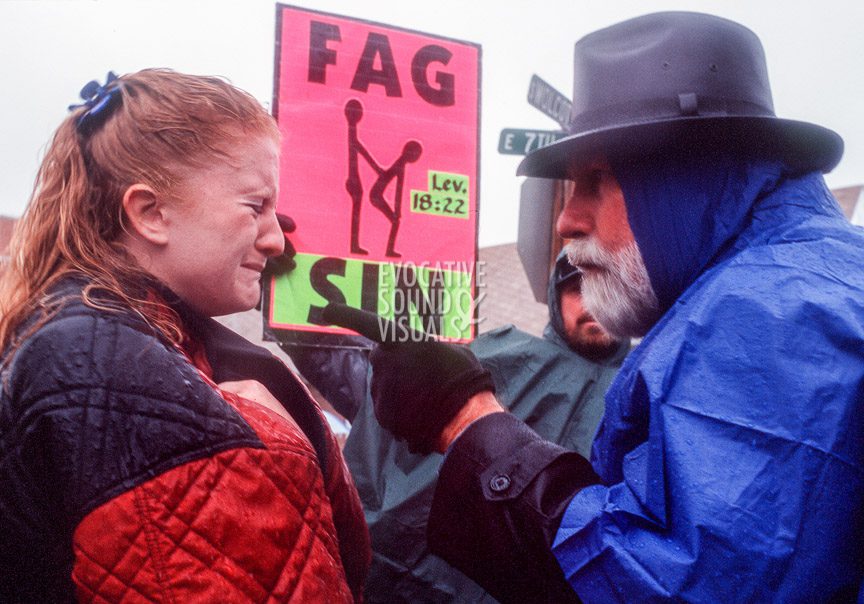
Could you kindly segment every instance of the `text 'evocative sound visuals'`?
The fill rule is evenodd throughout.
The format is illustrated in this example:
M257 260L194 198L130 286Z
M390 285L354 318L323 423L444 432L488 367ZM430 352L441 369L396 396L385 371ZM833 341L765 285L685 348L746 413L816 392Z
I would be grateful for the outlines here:
M291 344L357 346L361 340L350 330L325 324L321 312L328 302L340 302L375 313L396 323L407 334L412 329L452 341L468 341L475 336L479 153L480 49L478 45L374 23L277 4L276 63L274 110L282 135L278 211L294 218L298 228L291 236L298 253L296 270L265 282L265 337Z

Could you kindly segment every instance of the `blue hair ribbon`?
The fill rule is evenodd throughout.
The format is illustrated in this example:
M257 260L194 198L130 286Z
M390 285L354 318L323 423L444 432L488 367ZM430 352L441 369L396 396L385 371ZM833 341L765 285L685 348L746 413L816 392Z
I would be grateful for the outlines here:
M119 83L112 85L119 78L112 72L108 72L105 84L101 85L97 80L90 81L80 90L80 96L86 102L75 105L71 105L67 108L71 111L84 107L88 109L77 118L76 125L79 133L88 135L98 128L116 107L120 104L121 98Z

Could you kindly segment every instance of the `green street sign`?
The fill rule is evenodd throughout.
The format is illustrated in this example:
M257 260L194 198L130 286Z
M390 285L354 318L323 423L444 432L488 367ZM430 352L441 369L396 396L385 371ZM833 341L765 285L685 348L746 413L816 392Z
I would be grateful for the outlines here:
M503 129L500 135L498 149L499 153L517 155L526 155L535 150L553 143L558 140L566 136L566 132L554 131L515 129Z
M528 92L527 99L530 104L559 123L565 129L568 127L572 103L567 97L535 74L531 79Z

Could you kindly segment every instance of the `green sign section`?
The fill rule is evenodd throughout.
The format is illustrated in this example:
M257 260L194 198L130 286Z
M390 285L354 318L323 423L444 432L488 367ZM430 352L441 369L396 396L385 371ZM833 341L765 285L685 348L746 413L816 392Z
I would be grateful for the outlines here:
M299 253L295 258L297 266L293 271L276 279L274 283L273 321L279 325L312 327L320 325L320 312L329 301L337 301L378 314L396 323L395 339L410 339L409 328L446 339L469 339L471 334L472 312L472 267L466 263L448 263L444 266L382 263Z
M469 177L466 175L435 171L429 170L428 175L428 191L411 190L411 208L412 212L448 217L468 219L469 215Z
M273 320L280 324L310 326L316 324L309 322L310 307L323 308L328 302L328 298L333 296L334 290L342 295L346 304L356 307L361 307L364 261L337 258L306 254L296 254L295 259L297 266L293 271L276 279L274 285Z
M379 314L400 324L409 324L411 329L451 339L470 339L472 317L472 303L471 272L428 266L382 264L380 273Z

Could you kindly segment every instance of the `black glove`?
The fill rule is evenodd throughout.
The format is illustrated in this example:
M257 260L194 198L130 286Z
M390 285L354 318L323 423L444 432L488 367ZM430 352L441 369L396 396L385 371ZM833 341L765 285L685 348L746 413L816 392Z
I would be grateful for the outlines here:
M283 274L292 271L296 266L296 250L288 235L296 230L296 224L293 219L285 215L276 213L276 216L284 238L284 250L282 254L268 259L264 271L265 275L272 276Z
M496 391L490 374L467 347L433 341L417 342L406 342L381 344L370 355L372 370L371 390L376 417L381 425L400 439L406 441L411 452L426 454L432 452L442 431L472 396L484 391Z
M387 341L379 344L370 356L372 371L371 390L376 418L382 426L401 440L405 440L411 452L426 454L432 452L442 431L472 396L484 391L496 391L490 374L467 347L428 340L424 341L408 341L399 342ZM386 320L373 314L340 305L330 304L324 311L325 320L353 329L373 340L381 342L383 334L395 334L396 330L380 326Z

